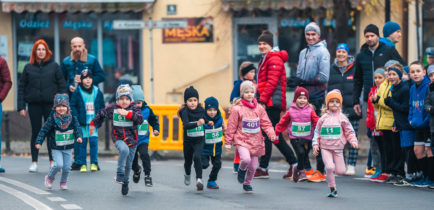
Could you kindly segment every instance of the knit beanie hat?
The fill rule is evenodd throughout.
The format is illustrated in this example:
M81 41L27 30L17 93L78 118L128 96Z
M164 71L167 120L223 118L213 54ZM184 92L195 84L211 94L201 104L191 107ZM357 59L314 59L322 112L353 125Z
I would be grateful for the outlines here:
M247 89L251 89L255 92L253 93L256 93L256 88L254 84L253 83L253 82L246 80L247 81L243 81L240 86L240 94L241 98L242 98L244 94Z
M349 56L350 52L350 50L347 44L345 43L341 43L339 44L338 45L336 49L336 51L339 50L345 50Z
M53 109L54 109L59 106L65 106L69 109L70 109L69 98L68 94L63 93L59 93L54 96Z
M205 110L208 110L210 108L214 108L218 110L219 108L219 104L218 100L214 97L210 96L212 97L208 97L205 101Z
M248 73L252 70L255 70L256 72L256 67L253 65L255 64L251 64L245 67L240 70L241 72L241 76L242 78Z
M343 99L341 93L341 91L337 89L333 89L332 91L328 92L328 93L326 97L326 106L328 106L328 102L329 103L331 99L338 99L341 104L343 103Z
M261 41L266 43L272 47L273 47L274 44L273 39L273 34L269 31L267 30L263 32L262 33L259 37L257 41L258 43L261 42Z
M374 71L374 75L377 74L381 74L384 78L385 76L385 70L382 68L378 68Z
M386 23L385 23L383 27L383 35L384 37L388 37L396 31L401 30L401 28L399 24L395 22L390 21Z
M431 73L434 73L434 64L433 64L429 65L429 66L427 70L428 77Z
M364 31L364 35L365 34L369 32L376 34L378 37L379 35L379 30L377 26L373 24L369 24L369 25L365 27Z
M320 27L314 22L309 23L308 25L306 25L305 29L305 33L309 31L313 31L317 33L320 37L321 35Z
M386 62L384 66L386 68L390 67L392 65L396 64L400 64L399 61L395 60L390 60Z
M141 86L139 85L133 85L131 86L132 90L133 100L136 101L144 101L144 94Z
M430 58L434 57L434 47L428 47L426 50L427 57L432 57Z
M80 77L81 82L83 79L84 79L88 77L93 78L93 76L91 72L87 69L86 69L82 71Z
M306 96L308 101L309 99L309 92L307 91L308 90L300 86L297 86L296 91L295 89L293 101L294 102L296 101L298 97L302 96Z
M128 96L132 103L134 101L133 98L132 91L131 87L127 84L123 84L121 85L117 88L116 95L116 100L118 100L123 96Z
M184 93L184 102L187 102L188 99L194 97L198 99L199 101L199 95L197 90L192 86L191 86L187 88L186 89Z

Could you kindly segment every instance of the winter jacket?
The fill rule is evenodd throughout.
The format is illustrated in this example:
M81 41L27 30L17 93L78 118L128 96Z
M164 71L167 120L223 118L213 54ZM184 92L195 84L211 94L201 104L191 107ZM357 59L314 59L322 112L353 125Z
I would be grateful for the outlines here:
M426 128L429 126L429 117L430 117L429 113L424 110L424 106L425 100L429 91L429 86L430 80L428 77L424 77L424 79L419 85L415 84L412 85L410 89L410 99L409 103L410 107L409 113L408 120L412 127L417 129Z
M288 129L289 137L291 139L304 139L311 140L313 136L313 133L319 118L316 114L314 110L308 105L302 108L296 106L295 102L293 102L289 109L286 113L280 120L275 129L276 135L277 136L286 129Z
M17 107L19 111L26 109L26 103L44 103L51 104L53 103L54 95L57 93L66 93L65 81L59 66L56 62L50 60L45 62L30 64L30 63L25 66L20 79L18 90L18 98Z
M350 122L346 116L340 111L334 113L329 111L318 120L317 125L315 129L314 136L312 140L312 145L319 145L320 149L339 150L343 150L347 142L353 143L357 143L357 140L355 132Z
M202 143L204 140L205 136L204 129L203 125L199 126L197 126L197 122L201 119L205 119L204 114L204 110L201 106L197 106L196 110L191 110L186 107L183 108L180 112L180 116L182 121L183 127L183 135L184 141L191 141L197 143ZM205 124L207 123L206 121Z
M373 86L372 88L371 86L371 90L368 97L367 113L366 124L368 129L370 129L372 137L373 136L382 136L382 133L376 129L376 118L378 114L378 108L379 108L377 104L373 104L372 102L369 98L374 95L377 95L377 90L378 90L377 86Z
M326 88L329 79L330 69L330 55L327 48L327 44L325 40L321 41L316 44L309 46L301 51L299 57L298 65L296 73L296 77L302 80L300 85L308 90L310 97L310 101L315 101L319 100L322 102L324 99Z
M274 48L264 56L262 58L258 65L259 65L259 70L257 79L258 83L258 93L259 101L263 103L268 107L273 107L278 108L282 110L286 110L286 73L284 63L289 60L288 54L285 50L279 51L279 48Z
M12 83L10 73L6 60L2 57L0 55L0 104L3 102L12 86Z
M385 80L380 86L377 91L377 99L374 103L378 106L378 113L376 119L376 129L381 130L392 130L392 129L394 122L394 117L392 109L384 103L384 99L392 96L390 89L392 85L391 84L388 80Z
M342 110L345 115L347 115L350 121L360 120L363 117L356 114L353 107L353 97L354 75L355 74L354 57L349 55L348 60L348 65L343 67L338 66L336 58L333 64L331 64L330 71L330 77L328 82L328 86L327 90L330 91L334 89L340 90L343 98Z
M146 102L143 102L143 104L141 110L142 115L144 120L143 123L138 126L138 133L139 137L138 146L144 143L150 144L149 143L149 138L150 132L149 125L151 125L153 130L155 130L160 131L160 127L159 123L158 118L154 113L152 109L148 106Z
M430 124L430 130L432 134L434 131L434 83L430 83L429 90L429 91L426 98L424 106L425 113L426 112L430 114L430 120L429 126Z
M373 54L366 43L362 46L360 52L356 57L355 66L356 69L354 77L354 90L353 105L360 104L360 98L362 90L364 90L363 101L367 102L370 88L375 85L373 79L373 74L374 70L385 65L386 62L393 59L398 61L405 66L405 63L395 48L388 46L381 42L380 42L378 47Z
M221 155L222 151L223 141L222 142L223 132L223 117L219 117L221 118L216 122L215 122L213 127L206 124L204 124L205 136L205 140L202 152L203 157L204 156L210 156L214 157L220 155Z
M42 144L46 136L48 141L47 143L52 149L59 150L63 150L70 149L74 148L74 144L78 138L82 138L82 132L77 118L73 116L71 121L67 129L63 129L58 126L55 121L54 115L56 111L52 110L47 120L41 129L36 139L36 144Z
M379 40L381 42L388 46L393 47L395 47L395 43L392 42L389 38L385 37L380 37Z
M77 117L78 120L81 126L85 126L88 125L86 115L86 111L83 97L81 92L81 88L79 85L78 87L74 92L71 97L70 102L71 111L73 116ZM94 112L94 113L98 113L100 110L105 108L104 100L102 92L100 91L98 87L94 86L93 87L93 92L95 95L95 99L93 104Z
M92 55L85 52L86 56L84 54L80 60L72 60L71 56L64 58L61 64L61 69L63 73L66 83L67 88L69 89L69 87L74 85L74 81L75 75L80 75L83 70L87 68L92 74L93 76L93 84L97 86L99 86L97 85L105 80L105 74L98 61L96 57Z
M125 110L130 112L124 117L117 113L116 109L122 108L116 104L112 104L104 109L100 110L93 120L91 121L90 125L93 125L99 128L104 121L106 119L112 120L113 125L112 138L113 142L120 140L124 141L129 147L136 147L138 142L138 135L137 126L143 122L143 117L141 113L140 108L133 103L131 103ZM117 118L119 120L113 120Z
M263 156L265 153L265 145L264 141L265 139L261 131L265 132L270 139L275 135L273 127L269 119L265 110L261 105L257 105L256 99L254 101L254 105L250 105L248 106L241 102L232 108L231 113L228 120L228 125L227 129L225 133L225 147L230 147L230 145L241 146L247 148L252 156Z
M410 90L409 83L405 81L401 81L398 85L393 85L391 89L391 91L392 97L385 98L384 101L386 105L390 107L393 111L393 115L395 120L395 125L398 129L399 130L412 130L412 128L408 121L409 109L409 96Z

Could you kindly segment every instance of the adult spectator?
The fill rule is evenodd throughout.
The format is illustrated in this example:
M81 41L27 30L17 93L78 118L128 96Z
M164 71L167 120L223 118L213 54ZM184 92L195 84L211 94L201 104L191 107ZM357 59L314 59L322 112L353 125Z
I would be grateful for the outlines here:
M259 63L258 84L258 95L259 99L258 102L265 106L266 111L269 118L274 128L279 121L281 112L286 110L286 73L284 63L289 59L288 54L285 50L280 51L278 47L273 48L273 34L268 31L264 31L259 37L257 41L259 50L262 55L262 57ZM268 167L272 151L272 142L265 134L265 155L260 158L259 168L255 171L255 178L269 178ZM293 152L285 140L284 140L282 135L279 135L279 140L276 145L279 150L284 156L290 167L287 174L284 175L284 179L292 176L292 172L293 166L298 162Z
M373 73L376 68L384 67L385 63L390 60L396 60L402 64L402 65L406 65L401 57L394 47L387 46L387 45L379 41L379 30L377 26L373 24L369 24L364 30L365 44L363 44L359 53L356 57L355 68L356 66L356 71L354 77L354 88L353 107L357 115L361 115L362 111L360 104L360 97L363 89L364 94L363 97L363 102L367 103L370 88L374 85L373 80Z
M10 73L6 60L2 57L0 55L0 128L1 128L2 116L2 103L5 99L8 93L11 88L12 84ZM0 130L0 173L4 173L5 169L1 167L1 129Z
M93 79L94 85L97 85L105 80L105 74L98 61L96 57L88 53L87 48L86 50L84 40L80 37L76 37L71 40L71 55L63 59L61 66L62 71L66 81L66 84L70 94L75 90L77 86L80 82L80 76L82 71L86 69L94 75Z
M37 166L39 150L35 146L35 142L42 125L42 119L46 121L53 106L53 101L55 93L66 93L65 81L59 65L51 59L52 54L46 42L42 39L35 42L33 46L30 58L30 62L25 66L19 82L18 93L18 100L17 104L19 113L24 117L27 115L26 106L27 105L28 112L30 119L32 131L32 135L30 143L32 158L32 163L29 169L30 172L36 172L38 168ZM50 164L53 163L50 146L47 144L49 155Z
M383 27L383 34L384 38L380 38L380 42L382 42L387 45L391 47L395 47L402 35L401 28L399 24L395 22L390 21L386 23L385 23Z

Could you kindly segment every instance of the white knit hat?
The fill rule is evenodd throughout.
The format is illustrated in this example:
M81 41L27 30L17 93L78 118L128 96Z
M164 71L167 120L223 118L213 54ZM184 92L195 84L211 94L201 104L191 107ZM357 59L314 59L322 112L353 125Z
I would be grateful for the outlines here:
M253 84L254 83L248 80L245 80L247 81L243 81L241 84L240 89L240 94L241 98L243 97L244 93L247 89L251 89L255 92L253 93L256 93L256 86Z

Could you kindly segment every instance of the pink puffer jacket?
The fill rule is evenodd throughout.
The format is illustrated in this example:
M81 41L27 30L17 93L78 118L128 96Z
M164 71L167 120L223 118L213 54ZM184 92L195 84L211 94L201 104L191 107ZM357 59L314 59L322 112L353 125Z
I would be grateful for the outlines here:
M225 133L225 144L227 148L229 144L230 145L241 146L247 148L252 156L261 156L265 154L265 146L264 141L265 139L262 134L261 130L265 132L271 140L275 135L275 133L272 124L269 119L265 110L261 105L257 105L256 99L254 99L254 105L249 104L241 102L237 105L232 108L228 121L227 129Z

